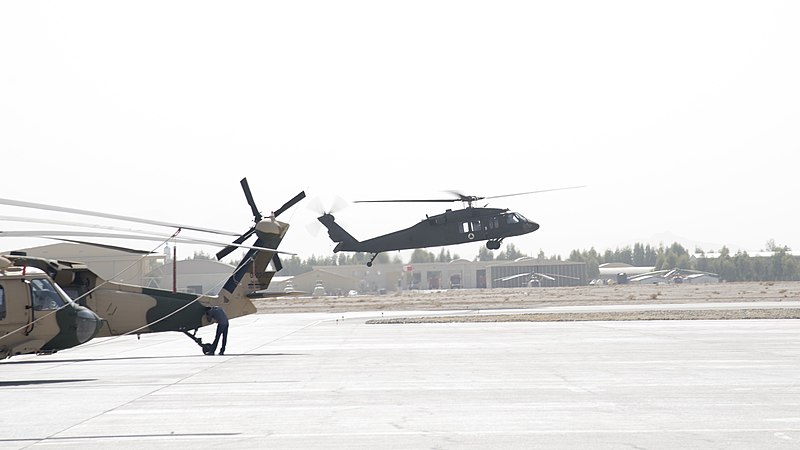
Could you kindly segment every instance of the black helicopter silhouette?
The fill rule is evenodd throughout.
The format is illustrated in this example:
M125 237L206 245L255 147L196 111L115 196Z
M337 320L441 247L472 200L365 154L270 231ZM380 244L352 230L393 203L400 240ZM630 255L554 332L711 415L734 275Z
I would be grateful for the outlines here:
M464 202L465 208L456 210L448 209L443 213L431 216L408 228L363 241L356 239L335 222L335 218L329 211L317 218L328 230L329 237L337 244L334 249L334 253L342 251L365 252L372 254L366 266L371 267L372 263L380 252L415 249L458 244L487 240L486 247L492 250L499 249L502 241L508 237L523 235L537 230L539 225L520 214L507 209L480 207L474 207L472 203L486 199L491 199L579 188L584 186L567 187L485 197L472 196L450 191L456 198L440 199L414 199L368 200L357 201L353 203L442 202Z

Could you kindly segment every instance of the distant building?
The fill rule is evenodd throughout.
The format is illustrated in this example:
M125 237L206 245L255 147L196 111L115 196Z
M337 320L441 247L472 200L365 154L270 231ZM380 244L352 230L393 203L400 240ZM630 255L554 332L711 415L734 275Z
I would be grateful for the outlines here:
M318 280L322 282L328 294L345 294L352 290L359 292L388 292L418 289L424 290L507 287L529 287L533 278L538 278L540 286L571 286L584 285L588 283L585 263L542 261L531 258L522 258L515 261L497 261L475 262L460 259L445 263L379 264L368 267L364 265L326 266L313 267L313 271L291 277L290 281L295 291L312 292ZM285 291L287 280L272 283L269 292ZM538 276L544 275L550 279Z
M166 256L159 254L140 254L91 245L67 243L59 243L49 245L18 250L24 252L29 256L58 260L64 260L83 263L91 270L104 279L117 281L123 283L135 285L145 285L148 281L145 276L155 268L163 264Z
M192 259L175 261L175 271L176 275L174 286L177 291L198 294L217 295L234 271L234 266L214 260L203 259ZM157 267L145 276L147 287L169 290L173 290L173 264L170 262Z

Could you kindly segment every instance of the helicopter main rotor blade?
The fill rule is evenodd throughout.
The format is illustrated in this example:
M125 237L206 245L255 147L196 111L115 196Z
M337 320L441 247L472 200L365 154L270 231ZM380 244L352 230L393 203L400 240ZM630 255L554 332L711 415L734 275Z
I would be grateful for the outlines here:
M295 253L269 248L239 244L227 243L196 238L166 235L151 235L147 236L143 235L87 232L67 231L39 230L41 231L0 231L0 237L41 237L45 238L76 237L115 238L121 239L150 241L171 240L180 243L201 244L217 246L230 246L263 251L267 251L295 256Z
M445 202L450 202L459 201L462 199L394 199L390 200L370 200L354 201L354 203L393 203L397 202L414 203L422 203Z
M239 233L202 227L151 220L134 217L99 212L51 205L0 198L0 204L25 208L45 210L112 219L161 226L172 228L179 228L208 233L235 236L239 236Z
M375 200L366 200L356 201L353 203L392 203L396 202L409 203L425 203L448 202L454 202L459 201L469 203L481 200L532 194L571 189L582 188L587 186L584 185L580 186L575 186L540 190L517 193L482 197L484 196L470 196L457 191L445 191L455 196L457 198L443 199L397 199Z
M501 198L514 196L525 195L540 193L556 191L581 188L587 187L584 185L580 186L576 186L557 188L533 191L518 193L501 195L484 197L477 197L476 200L488 199Z
M256 206L248 183L246 177L242 179L241 178L240 183L244 191L247 201L250 206L256 222L257 223L262 219L262 215Z

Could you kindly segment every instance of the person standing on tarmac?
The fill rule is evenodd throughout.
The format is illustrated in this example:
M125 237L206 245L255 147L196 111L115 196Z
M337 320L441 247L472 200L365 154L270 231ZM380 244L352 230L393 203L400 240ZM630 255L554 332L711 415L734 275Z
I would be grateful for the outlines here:
M206 307L206 319L210 322L216 321L217 325L215 338L207 355L213 355L216 351L221 335L222 339L219 355L224 355L227 341L229 322L224 310L216 306L212 307Z

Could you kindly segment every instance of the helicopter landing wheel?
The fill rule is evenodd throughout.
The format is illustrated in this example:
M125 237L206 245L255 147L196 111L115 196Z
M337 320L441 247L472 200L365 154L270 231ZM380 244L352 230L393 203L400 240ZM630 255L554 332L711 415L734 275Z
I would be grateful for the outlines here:
M491 241L487 241L486 246L488 249L492 250L496 250L500 248L501 242L500 240L489 240Z
M372 253L371 256L370 260L366 263L367 267L372 267L373 262L376 257L377 257L378 253Z

